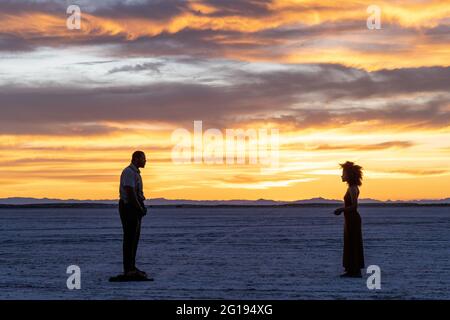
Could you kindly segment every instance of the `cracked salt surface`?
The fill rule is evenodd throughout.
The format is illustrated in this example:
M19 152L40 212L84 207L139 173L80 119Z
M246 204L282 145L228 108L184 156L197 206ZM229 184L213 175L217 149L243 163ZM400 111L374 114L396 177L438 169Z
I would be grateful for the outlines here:
M365 279L341 279L342 217L333 216L331 207L303 207L298 208L182 208L150 209L144 220L137 260L139 268L145 270L155 278L155 282L129 283L109 283L108 278L121 272L121 224L116 209L0 209L0 299L450 299L450 207L407 207L361 208L366 261L366 266L373 264L381 267L381 290L368 290ZM73 263L81 268L81 290L68 290L66 268Z

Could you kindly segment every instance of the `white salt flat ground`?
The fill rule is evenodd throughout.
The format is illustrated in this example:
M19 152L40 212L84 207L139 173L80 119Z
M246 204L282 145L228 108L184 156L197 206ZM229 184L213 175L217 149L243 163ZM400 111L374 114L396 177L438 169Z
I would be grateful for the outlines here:
M450 299L450 207L361 208L367 265L376 264L382 268L382 289L377 291L368 291L365 279L341 279L342 217L335 217L330 207L306 208L191 208L151 209L144 221L138 257L138 266L154 276L155 282L133 283L108 283L108 277L121 272L121 227L116 209L0 209L0 299L286 299ZM66 288L66 267L73 264L80 265L82 289L71 291Z

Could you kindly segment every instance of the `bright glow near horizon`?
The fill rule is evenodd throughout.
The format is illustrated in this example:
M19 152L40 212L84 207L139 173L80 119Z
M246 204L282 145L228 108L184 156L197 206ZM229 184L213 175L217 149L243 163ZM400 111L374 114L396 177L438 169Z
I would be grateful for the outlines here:
M450 48L448 37L450 26L450 1L378 1L383 13L381 30L367 30L366 23L368 1L301 1L275 0L265 4L237 2L228 6L220 2L188 1L178 6L167 4L164 10L145 1L135 2L114 0L107 5L80 2L83 13L82 30L70 31L65 28L65 15L40 4L25 5L25 1L0 5L0 167L0 197L32 197L94 199L113 199L117 197L119 176L135 149L145 150L149 161L143 172L145 191L148 198L219 199L255 199L294 200L313 197L342 198L346 186L340 181L339 163L350 159L366 168L361 197L385 200L435 199L450 197L450 84ZM249 165L173 164L171 134L175 128L185 128L193 133L193 120L202 120L204 129L216 128L224 132L228 128L278 128L280 132L280 159L277 171Z

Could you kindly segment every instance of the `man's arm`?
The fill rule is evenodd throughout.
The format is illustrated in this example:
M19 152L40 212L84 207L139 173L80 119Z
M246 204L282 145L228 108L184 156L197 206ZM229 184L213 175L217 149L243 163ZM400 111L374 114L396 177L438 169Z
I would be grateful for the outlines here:
M127 199L128 199L130 204L134 207L141 212L144 212L144 209L141 205L137 198L136 193L134 188L130 186L125 186L125 191L127 195Z

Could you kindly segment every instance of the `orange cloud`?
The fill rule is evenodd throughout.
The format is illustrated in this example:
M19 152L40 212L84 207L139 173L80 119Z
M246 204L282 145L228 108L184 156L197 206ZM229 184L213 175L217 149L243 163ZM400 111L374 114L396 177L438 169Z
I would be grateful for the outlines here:
M55 14L36 12L21 12L14 15L8 13L0 15L1 22L0 33L5 33L30 41L35 45L53 45L86 43L95 44L97 38L100 43L132 43L140 39L150 39L160 36L169 37L186 30L199 31L198 36L202 42L220 46L220 50L211 54L233 59L248 61L261 61L287 63L337 63L372 70L386 68L449 65L450 49L445 41L440 42L432 35L427 35L427 31L440 26L449 28L447 20L450 15L450 1L434 1L420 2L402 1L394 3L390 1L377 1L382 11L383 30L367 30L366 23L368 16L366 9L373 1L309 1L279 0L265 5L267 12L258 16L236 11L231 14L220 14L220 10L212 4L195 0L189 3L192 10L180 12L173 16L162 20L141 17L135 15L115 16L99 15L95 12L82 14L82 30L66 30L64 17ZM276 36L288 30L298 33L298 37L285 38ZM314 37L314 30L322 25L329 26ZM401 48L386 50L386 47L401 44ZM185 40L175 39L186 48ZM349 25L346 31L339 26ZM261 36L272 31L272 36ZM191 50L198 50L193 43ZM202 36L202 31L210 33Z

